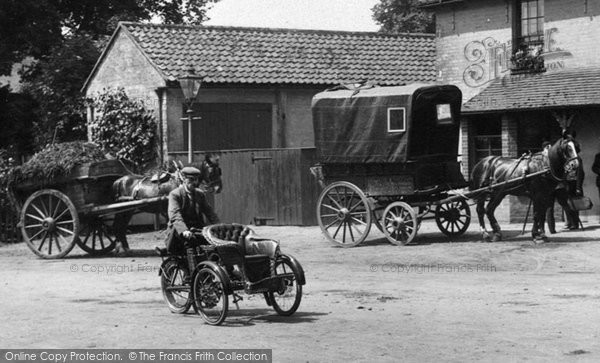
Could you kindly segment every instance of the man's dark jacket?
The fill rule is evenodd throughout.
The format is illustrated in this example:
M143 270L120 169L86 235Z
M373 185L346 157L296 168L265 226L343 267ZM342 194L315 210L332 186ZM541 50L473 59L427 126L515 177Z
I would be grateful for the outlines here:
M178 235L192 228L201 228L205 226L204 215L210 224L219 223L219 219L214 210L207 201L204 193L197 189L192 190L192 194L188 194L184 186L182 185L170 192L168 205L169 227L174 229Z

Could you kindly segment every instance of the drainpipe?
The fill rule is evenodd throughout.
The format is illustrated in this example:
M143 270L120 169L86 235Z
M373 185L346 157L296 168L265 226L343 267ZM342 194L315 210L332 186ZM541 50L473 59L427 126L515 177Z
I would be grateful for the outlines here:
M159 140L160 166L164 165L164 148L163 127L163 122L164 118L163 113L164 109L163 102L165 99L167 88L165 87L158 87L155 91L158 97L158 128Z

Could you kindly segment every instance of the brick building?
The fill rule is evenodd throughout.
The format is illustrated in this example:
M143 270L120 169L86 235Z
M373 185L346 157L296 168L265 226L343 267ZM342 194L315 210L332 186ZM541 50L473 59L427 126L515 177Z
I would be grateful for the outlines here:
M130 97L141 99L154 113L160 129L161 157L165 160L175 158L187 161L188 135L183 94L177 80L191 67L204 78L194 109L192 128L194 162L200 161L205 151L222 151L221 161L227 192L216 196L217 211L223 219L245 223L251 218L268 220L271 224L315 224L314 210L317 197L308 171L315 148L310 107L313 94L335 85L367 80L383 85L396 85L435 81L435 43L432 35L411 35L393 36L377 33L201 26L180 26L130 23L120 23L84 86L86 97L92 97L107 88L123 87ZM94 110L90 109L87 117L93 117Z
M583 213L582 219L597 223L600 207L595 181L596 175L590 170L595 155L600 149L600 126L598 119L600 112L600 53L596 47L600 40L600 0L422 0L422 6L436 13L437 27L436 42L438 81L458 85L463 92L462 153L463 171L466 175L476 161L490 154L516 157L527 151L539 151L543 141L557 139L563 127L575 132L581 145L585 172L584 193L592 198L595 208ZM499 209L499 219L521 221L526 201L511 197L503 202L504 206Z

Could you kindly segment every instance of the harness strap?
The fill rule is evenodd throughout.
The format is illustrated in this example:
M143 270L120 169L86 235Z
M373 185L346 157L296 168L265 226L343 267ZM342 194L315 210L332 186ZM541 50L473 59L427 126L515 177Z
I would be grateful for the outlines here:
M133 188L131 197L134 199L136 199L138 193L141 188L141 184L146 180L150 178L149 177L145 177L138 181L138 182Z

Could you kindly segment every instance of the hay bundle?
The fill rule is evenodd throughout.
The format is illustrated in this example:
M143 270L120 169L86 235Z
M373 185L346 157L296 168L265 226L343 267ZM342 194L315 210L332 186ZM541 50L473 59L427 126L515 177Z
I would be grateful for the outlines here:
M90 162L100 161L106 159L105 155L97 145L92 143L80 141L54 144L35 154L31 159L21 166L14 168L9 177L9 182L15 185L24 182L34 182L35 184L44 185L50 184L57 178L69 175L73 169L79 165Z

